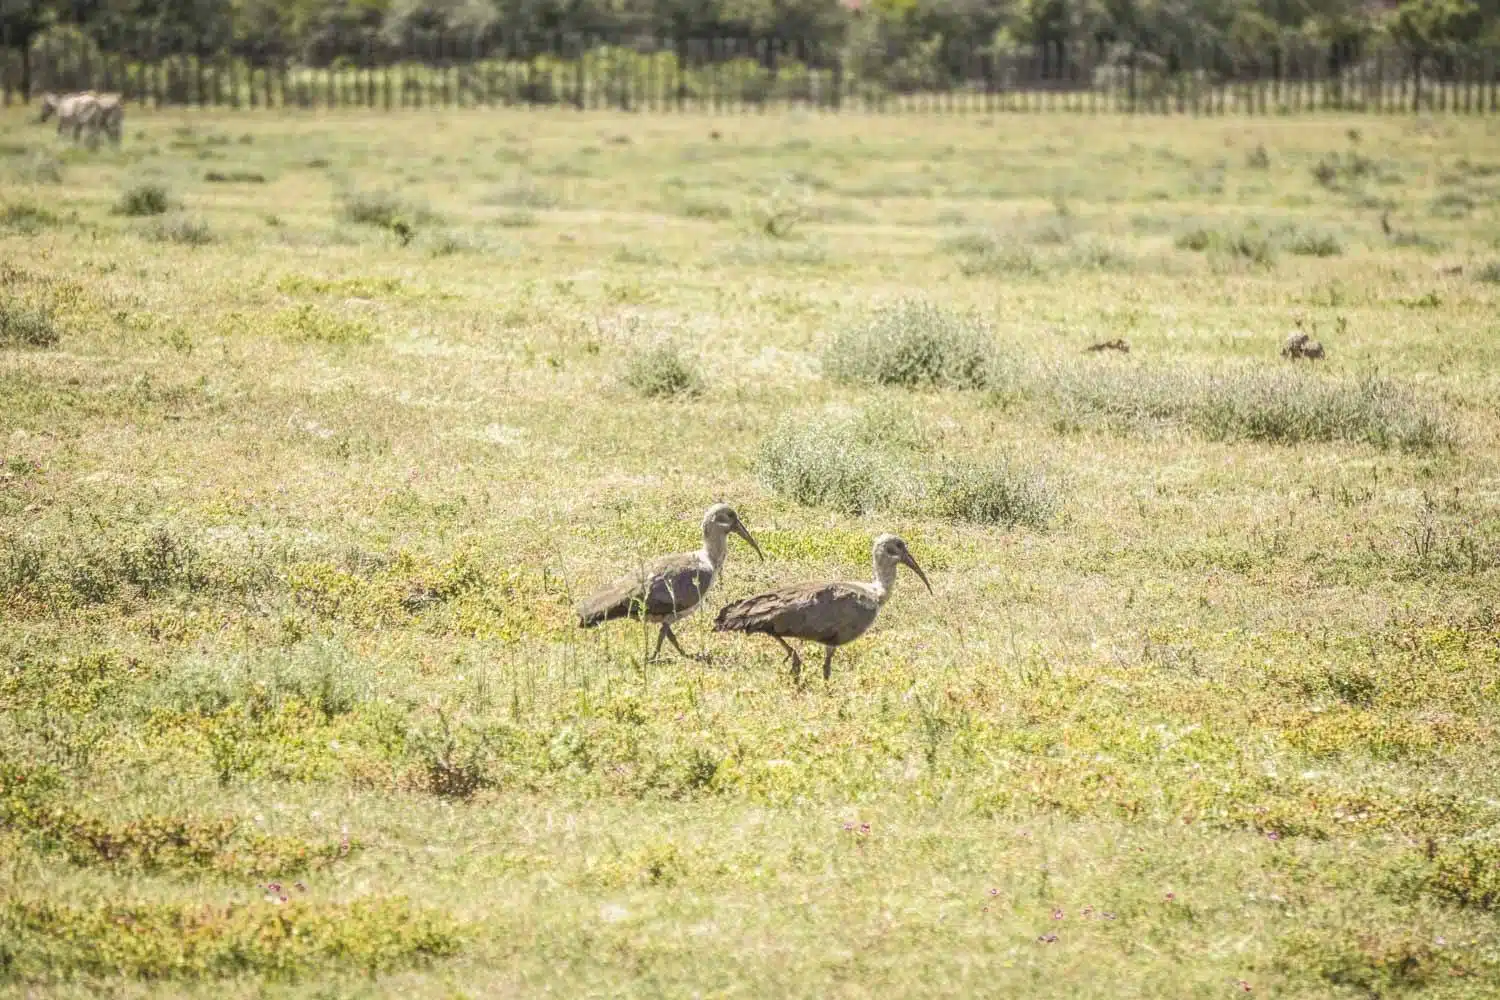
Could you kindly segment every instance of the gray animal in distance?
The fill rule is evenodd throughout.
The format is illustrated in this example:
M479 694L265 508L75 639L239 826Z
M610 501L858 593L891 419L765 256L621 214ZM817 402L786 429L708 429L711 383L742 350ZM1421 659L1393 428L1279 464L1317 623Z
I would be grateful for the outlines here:
M1326 356L1322 343L1312 339L1306 332L1296 331L1289 335L1285 341L1281 350L1281 356L1290 360L1304 359L1313 360L1321 360Z
M930 582L909 552L906 543L897 535L881 534L873 544L874 582L849 582L807 583L788 586L728 604L717 615L715 630L766 634L777 640L789 654L793 679L800 678L802 665L800 654L785 640L789 638L821 643L825 648L823 671L825 681L831 677L831 662L836 649L860 637L872 626L894 587L898 565L908 566L932 593Z
M95 129L103 131L113 144L118 145L121 141L123 132L124 100L122 95L114 93L95 94L98 105L98 112L94 124Z
M71 130L73 139L77 142L86 127L91 128L99 112L98 98L90 93L76 93L61 95L49 92L42 96L39 122L44 123L55 115L58 120L57 132L60 137Z
M703 547L696 551L663 557L646 564L640 571L621 577L580 603L577 609L580 627L594 627L610 620L629 618L662 625L650 659L656 659L665 640L682 656L689 658L670 629L672 624L696 612L721 573L727 552L727 537L731 532L744 539L764 561L764 556L755 540L731 506L721 503L708 508L702 520Z
M88 91L63 95L48 92L42 96L39 122L45 122L55 115L58 119L58 135L65 135L70 129L75 143L87 132L91 143L96 142L101 131L109 137L112 143L119 145L123 132L124 101L120 94L101 94Z

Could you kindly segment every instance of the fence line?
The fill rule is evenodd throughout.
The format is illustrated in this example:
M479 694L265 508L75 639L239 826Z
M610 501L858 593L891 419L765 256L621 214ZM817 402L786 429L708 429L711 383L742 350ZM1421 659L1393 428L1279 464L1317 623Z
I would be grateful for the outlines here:
M1390 46L1363 49L1289 46L1238 59L1214 48L1156 53L1095 45L1058 44L1011 51L948 44L920 54L890 52L881 57L778 39L630 39L623 43L561 35L545 45L509 46L491 39L430 36L396 51L385 49L319 66L218 52L197 54L186 44L167 52L150 40L106 53L81 33L45 39L25 53L0 48L0 78L6 106L47 91L116 91L139 105L247 108L364 108L380 110L443 107L545 106L661 112L684 111L750 112L789 107L881 112L962 113L1053 111L1214 115L1235 113L1288 114L1332 110L1384 113L1439 112L1485 114L1500 111L1500 61L1493 50L1479 48L1420 55Z

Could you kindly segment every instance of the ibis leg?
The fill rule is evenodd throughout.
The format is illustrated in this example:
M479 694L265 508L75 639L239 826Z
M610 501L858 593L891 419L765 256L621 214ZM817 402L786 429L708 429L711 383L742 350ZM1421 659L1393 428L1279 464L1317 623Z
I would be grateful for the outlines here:
M792 664L791 669L792 675L794 679L800 677L802 665L801 658L795 649L779 636L773 635L772 637L786 650Z
M673 648L679 655L686 659L693 659L682 649L669 625L663 624L657 643L656 650L651 658L655 660L660 651L661 647L663 641L669 642Z
M831 678L831 662L836 648L828 645L825 649L825 655L823 665L823 675L826 683Z

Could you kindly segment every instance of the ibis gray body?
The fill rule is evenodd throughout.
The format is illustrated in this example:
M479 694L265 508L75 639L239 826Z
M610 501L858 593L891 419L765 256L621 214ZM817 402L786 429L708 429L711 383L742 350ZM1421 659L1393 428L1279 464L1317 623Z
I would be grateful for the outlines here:
M771 635L785 648L792 663L792 676L800 677L802 663L798 652L786 642L787 638L815 642L825 646L823 673L826 681L830 676L833 651L863 635L872 626L893 591L898 565L911 567L931 592L930 583L899 537L887 534L876 537L873 548L874 578L872 582L831 582L794 584L728 604L718 614L714 630Z
M717 504L707 509L702 522L704 545L697 551L667 556L649 562L635 572L621 577L580 603L577 609L580 627L593 627L612 620L628 618L662 625L652 657L659 655L663 641L668 641L679 654L686 656L669 626L696 612L720 575L727 553L727 535L732 532L742 537L761 555L758 545L728 504Z

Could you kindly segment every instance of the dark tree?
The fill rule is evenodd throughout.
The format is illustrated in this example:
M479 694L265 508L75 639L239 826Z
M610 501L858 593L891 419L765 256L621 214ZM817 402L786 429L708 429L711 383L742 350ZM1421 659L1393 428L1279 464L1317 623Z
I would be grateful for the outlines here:
M0 48L19 52L21 67L20 89L25 100L30 98L32 77L30 48L34 38L52 24L55 18L51 5L31 0L0 0Z

